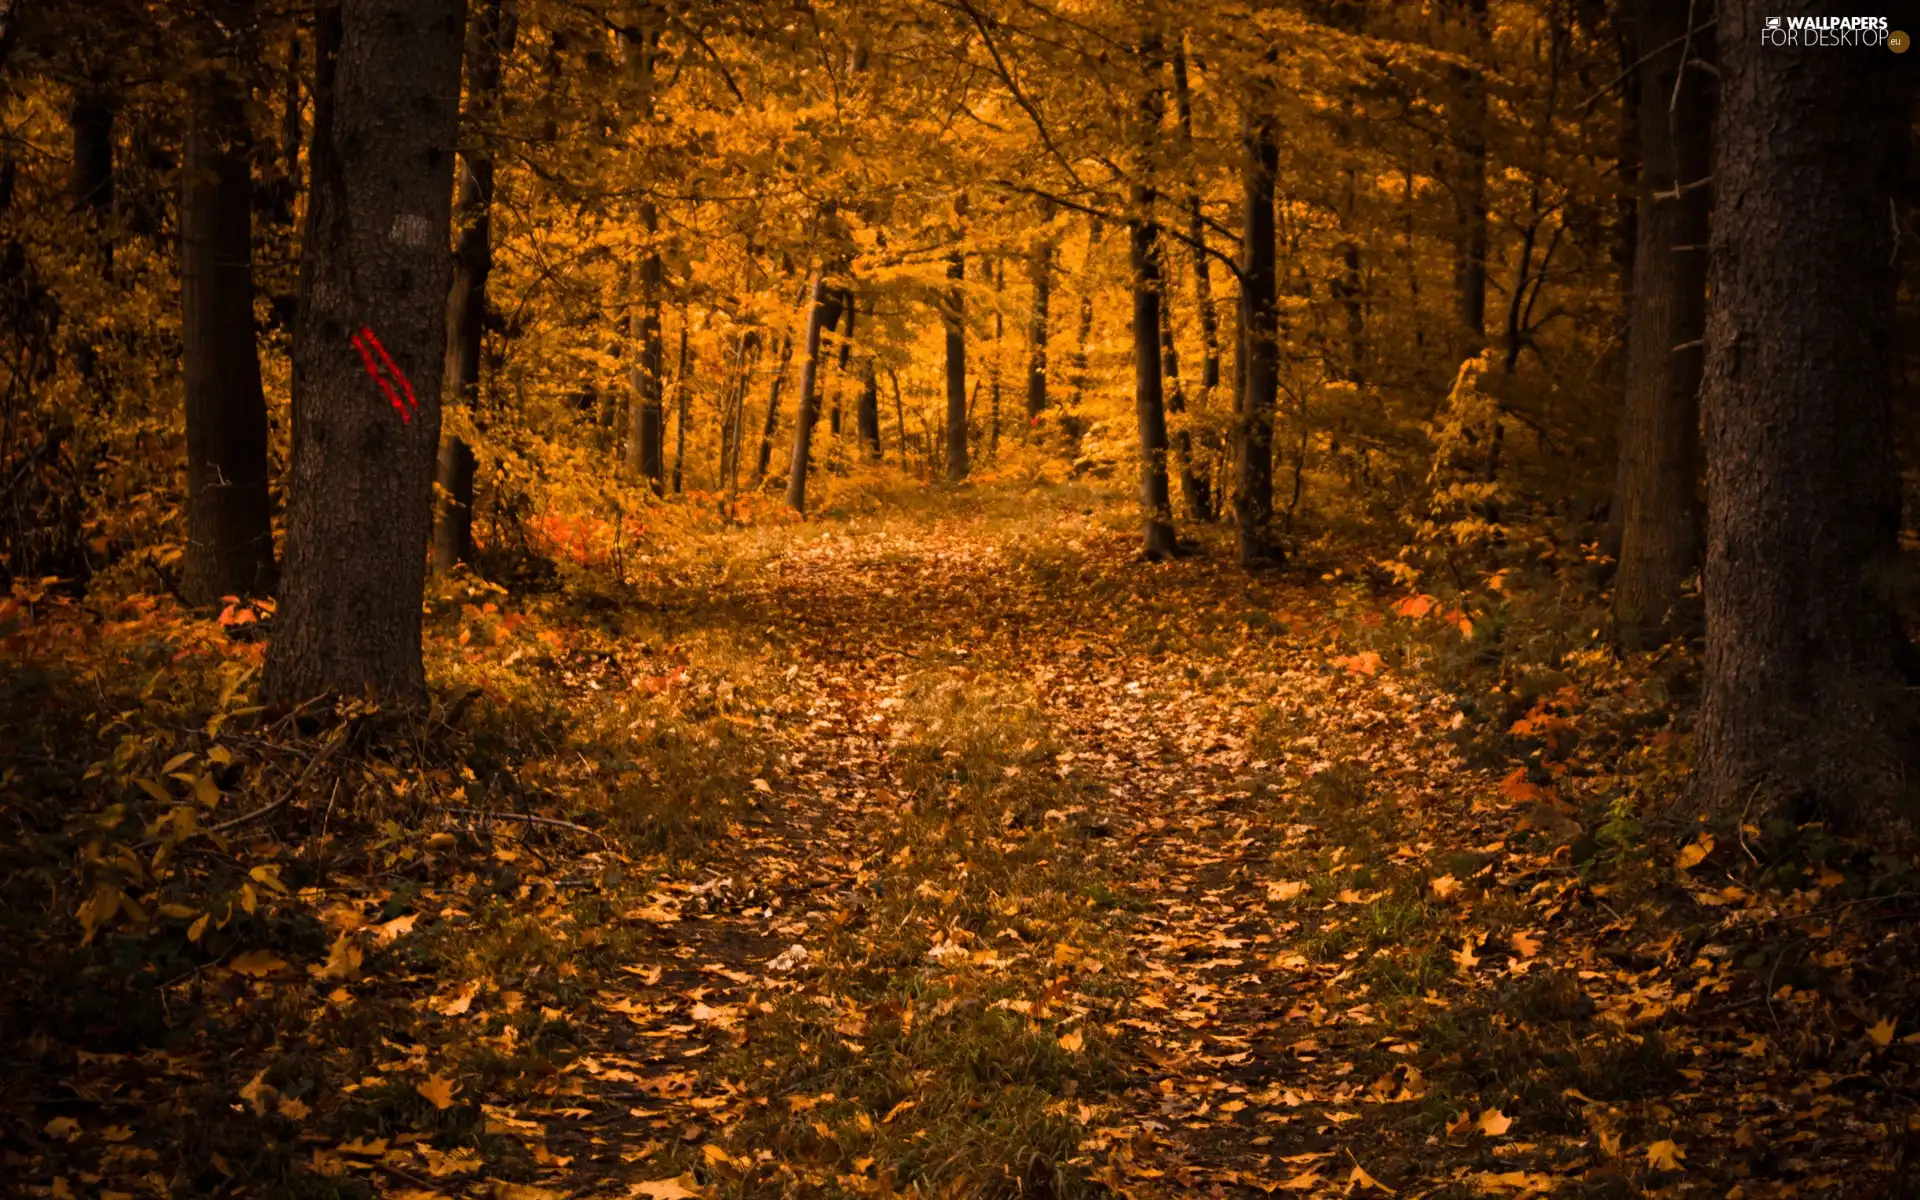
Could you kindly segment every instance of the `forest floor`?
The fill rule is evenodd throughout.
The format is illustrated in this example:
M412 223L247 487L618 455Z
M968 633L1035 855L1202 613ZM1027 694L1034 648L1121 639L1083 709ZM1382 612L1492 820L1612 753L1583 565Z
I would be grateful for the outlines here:
M622 566L643 580L534 603L474 583L436 598L431 625L435 672L475 692L404 735L374 713L232 733L203 713L110 758L158 808L125 833L93 803L88 830L22 816L6 948L33 967L6 1003L5 1171L36 1195L752 1196L1787 1195L1903 1195L1920 1115L1920 1003L1913 995L1905 867L1803 832L1681 829L1651 843L1625 801L1634 738L1598 732L1649 726L1646 688L1545 669L1529 690L1495 644L1492 615L1440 614L1315 563L1248 577L1213 531L1176 563L1140 564L1125 505L1087 490L978 488L895 512L708 533ZM78 804L77 754L54 726L4 776L15 796ZM145 863L153 835L187 799L245 818L232 833L178 837L180 867ZM187 754L211 780L280 780L276 812L208 804ZM35 631L81 614L15 602L11 649L60 679ZM105 863L143 836L113 884L59 884L50 847ZM165 701L266 721L210 687ZM209 651L209 679L243 676L251 649Z

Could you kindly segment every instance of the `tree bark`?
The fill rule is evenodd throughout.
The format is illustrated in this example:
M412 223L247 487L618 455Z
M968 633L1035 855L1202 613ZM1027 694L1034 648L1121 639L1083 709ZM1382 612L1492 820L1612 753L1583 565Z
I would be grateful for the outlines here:
M951 281L942 309L945 333L946 437L946 478L951 482L959 482L969 474L968 411L966 388L966 340L965 333L964 254L957 251L949 255L947 277Z
M682 490L687 427L690 414L689 373L691 363L686 316L683 305L679 335L678 358L676 377L676 442L671 484L672 491L678 495Z
M1454 233L1456 300L1462 357L1480 352L1484 336L1487 272L1489 248L1486 190L1487 143L1486 138L1487 106L1485 74L1490 48L1487 0L1452 0L1465 20L1469 42L1466 52L1474 63L1452 69L1457 91L1452 133L1459 161L1456 185L1456 227Z
M425 698L421 619L446 335L445 310L452 271L448 247L464 14L463 0L341 0L337 61L313 139L309 209L293 367L293 452L283 587L262 685L269 702L294 703L319 694L373 696L415 704Z
M877 374L874 362L868 357L863 366L862 389L857 406L857 425L858 435L868 460L876 463L882 460L882 455Z
M1913 78L1902 59L1884 51L1763 46L1761 22L1773 13L1805 13L1817 7L1803 0L1764 5L1731 0L1719 6L1720 112L1714 131L1716 220L1712 234L1703 408L1708 469L1704 696L1696 727L1694 803L1708 811L1745 820L1773 814L1805 820L1818 814L1852 830L1885 829L1888 817L1911 815L1904 779L1910 731L1896 714L1903 705L1901 664L1910 658L1891 593L1900 515L1891 386L1895 229L1890 219L1903 172Z
M192 604L214 604L226 595L266 595L275 583L269 496L268 423L256 342L251 241L251 134L245 107L246 89L236 73L244 59L239 33L252 27L251 0L228 0L208 25L201 50L209 67L191 86L191 108L181 180L180 225L183 364L187 453L187 542L179 586Z
M1026 407L1030 427L1047 406L1048 368L1048 345L1054 248L1050 239L1042 239L1035 248L1029 266L1031 301L1028 325L1028 349Z
M801 374L792 454L786 494L787 504L798 513L804 513L812 434L818 418L819 403L817 393L822 335L839 321L842 302L842 291L827 286L822 272L815 275L812 286L804 356Z
M1243 172L1244 210L1240 322L1239 420L1235 445L1235 511L1239 560L1244 568L1270 564L1280 556L1270 531L1273 519L1272 466L1273 423L1278 393L1278 345L1275 196L1278 155L1277 128L1265 108L1266 94L1257 90L1250 98L1243 134L1244 155Z
M1159 228L1153 212L1157 197L1150 176L1151 149L1164 113L1164 99L1159 79L1161 46L1156 35L1143 39L1140 57L1149 79L1136 111L1137 135L1142 151L1131 189L1129 220L1131 266L1133 278L1133 328L1136 414L1140 457L1140 499L1143 527L1143 556L1154 561L1172 557L1176 551L1167 468L1169 441L1164 407L1161 350L1161 286L1158 246Z
M773 439L777 426L779 400L791 362L794 340L790 330L783 339L778 362L770 388L755 472L755 480L763 480L770 469Z
M630 336L640 346L634 373L626 463L627 473L645 478L657 496L665 491L662 323L660 319L665 265L653 240L658 232L658 209L652 198L641 201L639 215L650 242L637 270L639 301L631 319ZM659 32L643 27L629 32L628 67L636 81L642 123L651 125L655 112L655 61Z
M1642 61L1638 65L1641 159L1634 274L1628 330L1626 387L1619 431L1614 511L1620 534L1613 614L1615 640L1624 649L1639 649L1658 638L1685 579L1696 567L1700 551L1698 393L1704 353L1709 190L1703 185L1710 169L1710 106L1704 71L1683 68L1683 55L1703 48L1685 43L1687 11L1681 6L1656 0L1638 0L1636 13Z
M512 12L503 13L502 0L481 0L466 31L467 110L463 118L469 143L461 155L464 168L459 177L452 283L447 302L447 395L477 422L481 355L489 275L491 271L491 206L496 165L488 141L499 98L502 55L510 49L516 25ZM432 568L442 574L473 557L472 525L477 461L472 447L458 435L449 432L440 448L436 471L437 517L433 540Z
M1171 436L1173 457L1178 466L1182 496L1190 518L1200 523L1213 520L1211 496L1205 476L1196 468L1193 449L1194 439L1183 423ZM1180 416L1186 413L1186 396L1180 370L1170 290L1163 288L1160 297L1160 335L1166 411L1171 415ZM1160 265L1164 272L1166 264L1163 256Z

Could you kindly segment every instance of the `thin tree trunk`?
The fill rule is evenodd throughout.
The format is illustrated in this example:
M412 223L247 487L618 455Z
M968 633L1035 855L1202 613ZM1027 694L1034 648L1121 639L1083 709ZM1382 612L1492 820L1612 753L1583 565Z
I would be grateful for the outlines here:
M676 378L676 442L671 484L672 491L678 495L682 490L687 428L690 413L689 372L691 363L685 306L682 307Z
M786 494L787 504L798 513L804 513L812 434L817 421L819 404L816 390L818 381L822 335L839 320L843 292L827 287L823 271L815 274L812 286L805 350L801 374L792 454Z
M421 647L422 598L430 529L451 262L448 252L464 11L461 0L342 0L336 69L318 109L311 159L312 181L294 356L293 449L285 569L262 688L270 703L298 702L319 694L362 695L415 704L426 697Z
M908 471L906 452L907 442L907 430L905 425L903 400L897 374L890 366L888 372L896 405L896 418L898 430L898 452L902 472Z
M1048 347L1054 248L1051 236L1041 237L1035 246L1029 264L1031 303L1027 332L1028 348L1026 410L1030 429L1047 406L1048 370ZM1051 219L1050 209L1043 209L1043 218Z
M1203 355L1199 406L1205 409L1220 380L1220 348L1218 315L1211 289L1211 262L1206 246L1206 229L1199 186L1190 180L1186 197L1189 241L1193 259L1195 302L1202 337ZM1173 60L1177 121L1183 153L1192 154L1192 107L1185 48L1182 44L1176 47Z
M877 463L883 459L878 401L878 388L877 371L873 361L869 355L863 365L863 382L857 410L857 424L859 437L869 461Z
M1161 286L1158 245L1159 229L1154 214L1156 195L1148 170L1155 138L1164 115L1164 98L1159 78L1161 45L1157 34L1143 39L1139 57L1150 79L1137 106L1136 131L1142 153L1131 190L1129 220L1130 247L1133 282L1133 328L1136 414L1140 457L1140 501L1143 526L1143 556L1152 561L1172 557L1176 551L1167 468L1169 441L1163 399L1163 374L1161 356Z
M1275 561L1280 555L1273 539L1272 454L1273 422L1278 392L1278 342L1275 216L1275 180L1278 164L1278 135L1273 119L1265 110L1267 93L1257 90L1250 98L1244 133L1244 225L1240 314L1242 378L1235 467L1235 507L1239 560L1247 568Z
M774 437L776 431L779 408L779 401L790 366L794 344L793 334L790 330L783 338L777 366L770 388L755 471L755 481L764 479L769 471Z
M942 310L945 333L946 431L946 478L951 482L963 481L969 473L968 412L966 385L966 358L964 274L964 254L956 251L949 255L947 277L951 281Z
M842 330L837 357L837 371L831 382L830 429L837 439L842 429L841 398L840 390L848 369L855 330L856 312L856 300L850 288L843 292L842 312L843 316Z
M630 338L640 346L633 379L626 463L628 474L645 478L656 495L665 493L663 379L664 356L661 315L664 267L658 247L653 244L659 225L657 206L651 198L641 201L639 215L650 244L637 269L639 301L630 321ZM641 122L650 126L655 116L655 61L659 33L655 29L642 27L627 49L629 68L637 83Z
M182 326L187 454L187 540L180 587L193 604L214 604L223 596L267 594L275 582L269 498L268 424L256 343L251 238L251 139L243 86L232 67L246 59L238 39L252 26L251 0L230 0L204 22L209 29L200 48L211 66L191 88L191 121L186 140L180 208Z
M499 98L502 56L509 51L518 24L511 11L503 12L502 0L479 0L466 35L467 110L462 119L468 144L461 156L452 283L447 300L447 396L466 413L468 420L478 424L480 368L488 283L492 265L491 212L495 172L493 153L488 141ZM473 448L459 434L448 432L440 446L436 468L437 518L433 537L432 564L435 573L444 573L473 558L472 527L477 461Z
M1895 608L1900 492L1895 455L1892 372L1896 231L1889 217L1902 190L1913 78L1903 58L1882 52L1782 48L1762 44L1762 21L1774 12L1805 13L1813 5L1727 2L1718 11L1720 113L1714 131L1714 183L1719 219L1712 230L1703 408L1708 469L1704 694L1696 726L1694 803L1733 820L1830 818L1844 830L1886 832L1891 818L1911 819L1908 647Z
M1487 105L1485 76L1491 48L1486 0L1452 0L1466 21L1472 65L1453 68L1457 92L1452 131L1459 161L1456 189L1456 227L1454 233L1456 308L1463 356L1480 352L1484 335L1487 269L1489 247L1486 190L1487 144L1486 139Z
M1620 534L1613 614L1615 641L1625 649L1639 649L1658 638L1683 583L1698 563L1702 537L1696 483L1699 471L1698 392L1704 355L1709 190L1703 184L1710 169L1710 107L1704 71L1683 68L1682 56L1705 48L1685 41L1687 12L1680 6L1653 0L1638 0L1635 13L1644 62L1639 63L1641 162L1633 289L1628 331L1626 392L1621 416L1613 512Z
M1172 451L1179 471L1183 501L1192 520L1206 522L1213 520L1211 495L1205 477L1197 471L1194 458L1194 440L1183 421L1172 431ZM1183 417L1186 410L1186 396L1180 370L1170 289L1163 288L1160 299L1161 350L1167 413Z

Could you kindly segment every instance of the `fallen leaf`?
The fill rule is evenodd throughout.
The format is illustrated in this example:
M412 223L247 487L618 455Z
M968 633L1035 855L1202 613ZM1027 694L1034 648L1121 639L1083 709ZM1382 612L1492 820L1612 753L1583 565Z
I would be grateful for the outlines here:
M254 950L240 954L230 961L228 965L230 969L240 974L252 977L263 978L276 972L287 968L288 964L272 952L264 950Z
M1290 901L1305 893L1309 889L1305 882L1286 881L1268 882L1266 892L1268 901L1281 902Z
M1685 1157L1684 1150L1671 1140L1661 1140L1653 1143L1647 1148L1647 1161L1650 1168L1657 1171L1682 1171L1681 1162Z
M439 1074L435 1074L416 1085L416 1091L431 1102L436 1110L444 1110L452 1105L454 1096L459 1089L454 1082Z
M462 1015L468 1012L480 988L479 982L470 980L462 986L456 994L437 1005L438 1011L445 1015L453 1016Z
M1875 1045L1883 1048L1890 1046L1893 1040L1896 1028L1895 1022L1890 1018L1882 1018L1879 1022L1869 1027L1867 1031L1869 1036Z
M1688 870L1705 860L1715 847L1715 838L1710 834L1703 833L1696 841L1682 848L1676 857L1675 866L1682 870Z
M1515 932L1510 937L1510 943L1515 952L1523 959L1529 959L1538 954L1542 943L1540 939L1521 932Z
M1476 1122L1476 1128L1490 1137L1503 1136L1513 1124L1513 1119L1505 1115L1497 1108L1484 1111Z
M1084 1037L1081 1031L1076 1030L1058 1037L1058 1045L1069 1052L1078 1052L1084 1047Z
M1436 898L1444 900L1455 894L1460 890L1462 885L1451 873L1431 879L1429 886Z
M683 1175L675 1178L635 1183L629 1186L628 1197L640 1200L696 1200L703 1195L689 1175Z
M1357 1164L1353 1168L1348 1178L1349 1192L1354 1187L1370 1188L1375 1189L1390 1196L1395 1194L1393 1190L1381 1184Z

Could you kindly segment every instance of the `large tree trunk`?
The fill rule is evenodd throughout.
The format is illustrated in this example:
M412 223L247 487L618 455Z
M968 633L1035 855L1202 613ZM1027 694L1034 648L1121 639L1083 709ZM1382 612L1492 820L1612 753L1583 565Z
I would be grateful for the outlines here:
M448 251L464 10L463 0L342 0L337 68L312 144L310 198L294 356L293 452L283 587L263 684L268 699L285 704L323 694L374 695L404 703L424 700L421 618L446 331L445 308L452 268Z
M1762 4L1727 0L1719 14L1720 115L1715 128L1714 189L1721 218L1713 223L1703 404L1708 471L1705 691L1697 725L1695 802L1709 811L1748 821L1770 813L1802 818L1820 813L1854 829L1874 828L1895 812L1906 815L1903 777L1909 738L1896 713L1907 705L1900 665L1908 656L1892 598L1900 509L1892 408L1893 221L1910 118L1911 74L1903 59L1881 51L1763 46L1761 24L1768 15L1825 9L1802 0Z
M797 512L804 513L812 434L818 418L819 402L817 393L822 335L840 319L843 292L827 286L822 272L815 275L812 287L804 356L801 374L792 454L786 494L787 504Z
M1617 643L1635 650L1657 639L1684 580L1697 566L1701 537L1696 482L1699 467L1698 392L1704 352L1709 191L1710 112L1704 71L1683 68L1687 11L1663 0L1641 0L1635 5L1642 60L1638 65L1641 159L1634 274L1628 332L1626 389L1619 430L1614 512L1620 535L1613 616Z
M1159 81L1160 45L1157 37L1144 38L1140 56L1149 78L1136 114L1137 135L1143 151L1131 190L1129 224L1133 294L1133 328L1136 413L1140 459L1140 500L1143 529L1143 555L1151 561L1172 557L1176 551L1167 468L1169 443L1164 406L1161 349L1161 286L1158 246L1159 229L1154 214L1156 195L1149 173L1152 145L1163 116L1164 99Z
M516 25L512 12L502 12L502 0L481 0L467 34L467 110L464 120L469 144L461 155L464 167L459 181L452 283L447 304L447 395L477 423L478 389L488 281L491 269L491 205L496 167L487 141L498 102L502 55L510 49ZM477 462L473 449L460 435L448 433L440 449L436 477L439 506L433 541L433 568L443 573L473 558L472 523Z
M1243 138L1244 223L1240 314L1239 420L1235 444L1235 514L1240 564L1249 567L1271 563L1279 553L1273 541L1272 452L1273 424L1278 392L1278 344L1275 206L1278 142L1274 119L1265 111L1266 93L1258 90L1250 97Z
M969 474L968 409L966 389L966 358L964 274L964 255L957 251L949 256L947 275L951 283L942 308L942 316L945 327L946 477L951 483L963 480Z
M94 235L105 239L113 213L115 197L114 148L115 107L103 87L83 86L72 97L69 118L72 151L68 187L72 209L90 224Z
M1205 407L1220 378L1219 320L1211 288L1211 262L1207 247L1200 189L1190 181L1187 197L1188 234L1193 261L1196 308L1202 336L1203 355L1199 406ZM1176 94L1176 113L1183 149L1190 154L1192 139L1192 108L1186 56L1182 45L1176 48L1173 65Z
M180 587L191 603L211 604L228 595L266 594L275 581L268 487L268 424L256 343L251 242L251 141L243 85L233 71L243 59L238 32L252 27L251 0L232 0L212 15L203 51L210 66L192 88L191 117L181 178L180 225L183 364L187 453L187 540Z

